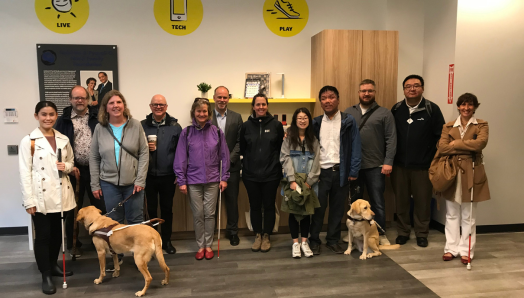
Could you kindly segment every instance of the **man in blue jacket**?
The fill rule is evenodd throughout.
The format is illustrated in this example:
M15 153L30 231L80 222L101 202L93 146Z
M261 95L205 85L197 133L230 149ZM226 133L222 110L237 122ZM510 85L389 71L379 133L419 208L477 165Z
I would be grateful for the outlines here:
M149 105L152 112L145 119L141 121L146 136L153 135L157 136L156 143L152 142L148 142L150 154L149 165L146 181L146 189L145 187L149 218L156 218L158 205L160 203L161 218L166 221L161 226L162 247L167 253L172 254L176 253L176 248L172 245L171 240L173 217L172 209L174 196L176 188L176 178L173 168L173 163L175 156L176 149L182 128L175 118L170 116L167 112L167 102L164 96L158 94L153 96Z
M312 217L310 243L310 247L315 255L320 254L320 246L321 242L319 235L322 228L325 211L329 203L329 209L328 226L326 238L326 247L335 253L341 254L345 251L338 243L341 236L341 221L344 215L346 200L349 193L349 182L357 179L361 161L361 142L358 127L353 116L339 111L339 92L334 86L324 86L319 93L320 104L325 114L314 118L313 125L316 136L320 143L320 158L321 173L319 180L319 191L318 196L321 207L315 209L315 213Z
M63 113L57 120L55 124L55 129L67 136L73 149L75 165L74 175L70 177L73 188L76 188L76 183L79 183L79 196L77 204L79 209L82 208L84 195L86 191L91 204L102 211L102 213L106 213L105 203L103 199L96 199L93 195L90 185L91 179L89 165L89 157L92 134L98 122L98 109L88 105L89 96L87 91L84 87L76 85L69 91L69 100L72 105L63 109ZM81 242L77 240L76 250L72 250L73 242L74 214L72 211L66 219L67 248L70 252L71 256L80 257L82 253L80 249ZM76 180L75 175L79 175L79 181Z

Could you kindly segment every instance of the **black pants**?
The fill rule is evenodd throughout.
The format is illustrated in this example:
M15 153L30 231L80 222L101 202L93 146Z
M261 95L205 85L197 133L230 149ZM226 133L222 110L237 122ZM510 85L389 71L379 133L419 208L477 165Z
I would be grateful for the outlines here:
M86 191L91 204L102 211L102 215L106 213L105 203L103 199L96 199L92 193L90 184L91 180L89 166L82 166L76 165L80 172L79 187L79 196L77 204L77 208L81 209L83 205L84 196ZM69 249L71 249L73 245L74 221L75 221L74 212L69 212L66 218L66 225L67 247ZM73 189L76 189L76 185L77 181L74 175L70 175L70 179Z
M429 226L431 218L431 207L432 191L433 187L429 179L428 169L413 169L395 165L392 172L391 177L392 185L395 195L396 204L397 226L398 235L409 237L411 231L410 208L411 195L414 201L414 228L416 237L420 237L427 238L429 233Z
M291 235L292 239L298 239L299 235L299 229L302 238L308 238L310 227L310 220L311 220L309 215L305 216L300 222L296 219L294 214L289 214L289 222L288 222Z
M38 268L40 272L45 272L51 270L51 266L55 265L61 248L62 235L61 234L61 222L60 213L48 213L45 215L42 213L36 212L33 219L35 230L34 253ZM64 217L73 211L64 212Z
M275 207L276 193L281 179L276 180L265 182L259 182L243 180L245 186L248 194L250 205L250 217L254 232L262 234L265 233L271 235L275 224ZM263 223L263 228L262 225L262 206L264 210Z
M222 197L225 204L227 217L226 234L231 235L236 235L238 232L238 222L239 218L238 207L239 181L240 183L240 171L236 171L234 172L230 172L230 177L227 182L228 184L226 190L222 193ZM217 206L218 209L218 203Z
M172 212L174 196L176 188L176 184L174 184L176 177L173 173L173 175L161 176L156 176L148 175L146 179L146 187L145 189L147 201L147 211L150 218L157 218L158 203L160 207L161 218L165 221L161 226L161 235L163 242L170 241L172 232L173 216L173 212Z
M349 193L349 183L346 183L342 188L340 185L340 172L329 169L322 169L319 179L319 190L318 197L321 207L315 209L314 215L312 216L310 242L320 245L321 241L319 237L323 224L325 212L329 201L329 207L328 226L326 238L327 243L331 245L338 243L341 235L341 223L345 210L345 206Z

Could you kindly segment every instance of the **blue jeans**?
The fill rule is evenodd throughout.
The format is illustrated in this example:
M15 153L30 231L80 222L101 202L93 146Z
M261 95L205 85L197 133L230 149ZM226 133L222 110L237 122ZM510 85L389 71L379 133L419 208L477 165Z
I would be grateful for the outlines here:
M118 207L115 212L111 213L108 217L124 225L124 217L127 221L127 224L132 224L141 223L143 220L144 194L144 190L140 192L136 193L121 207ZM117 186L107 182L100 180L100 184L103 194L107 211L109 212L123 200L132 195L134 187L134 185L124 186Z
M381 173L382 167L375 167L377 168L363 169L359 171L359 176L357 182L360 188L359 195L352 199L352 203L353 202L358 199L363 199L364 188L367 188L368 193L369 197L369 201L372 210L375 214L375 220L382 228L382 229L386 230L385 213L385 201L384 197L385 185L385 175ZM383 235L383 233L379 228L379 233Z

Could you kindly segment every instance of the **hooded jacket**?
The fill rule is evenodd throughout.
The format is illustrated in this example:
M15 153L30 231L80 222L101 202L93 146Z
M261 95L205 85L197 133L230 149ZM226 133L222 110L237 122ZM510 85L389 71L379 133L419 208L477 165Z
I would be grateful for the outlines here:
M144 130L146 137L149 135L157 135L157 140L156 151L149 151L149 160L148 175L157 176L165 176L174 174L173 165L176 150L182 128L175 118L166 113L165 118L165 124L157 126L153 121L153 117L151 112L145 119L140 122Z
M282 179L282 167L279 158L284 135L282 123L274 119L272 115L267 112L266 116L256 118L251 115L242 126L240 134L240 152L243 157L242 179L250 181L263 182L278 180Z
M116 163L114 139L108 129L111 129L108 124L107 128L98 123L93 134L89 164L91 177L91 189L94 191L101 189L99 181L102 180L117 186L122 186L135 185L145 187L145 184L149 159L149 151L147 141L142 127L139 121L134 119L129 119L123 129L121 143L125 147L136 156L138 160L120 147L120 160L118 164Z
M222 181L226 181L229 179L230 155L224 134L219 128L213 125L211 121L207 121L202 129L198 124L194 118L193 123L182 130L176 150L173 168L178 180L178 185L188 185L214 183ZM222 176L220 180L220 161L222 161Z

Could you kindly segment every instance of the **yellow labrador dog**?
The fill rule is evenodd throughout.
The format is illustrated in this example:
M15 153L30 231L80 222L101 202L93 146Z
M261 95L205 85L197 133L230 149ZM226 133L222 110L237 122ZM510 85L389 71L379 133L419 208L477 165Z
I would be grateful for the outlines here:
M148 270L147 265L154 253L160 265L165 274L165 279L160 283L163 285L168 285L170 270L167 266L164 259L162 249L162 242L159 233L151 227L146 225L136 225L131 227L116 231L109 237L111 248L117 253L121 253L133 251L135 263L145 279L145 285L143 289L135 293L136 296L144 296L151 282L152 278ZM127 226L118 223L110 218L102 215L100 210L93 206L89 206L79 210L76 220L82 222L91 236L97 230L115 225L111 229L112 231L119 228ZM95 236L93 242L96 248L100 265L100 277L94 280L94 284L101 284L105 275L105 257L110 249L108 243L102 238ZM119 277L120 269L116 253L113 257L115 268L112 277Z
M374 213L371 209L369 202L361 199L359 199L352 203L349 211L348 212L348 218L346 222L348 229L348 237L349 235L348 248L343 254L349 255L353 249L353 242L362 253L359 259L363 260L381 255L380 249L396 249L400 248L400 245L389 245L385 246L379 245L379 233L376 225L373 219ZM368 254L368 248L374 251Z

